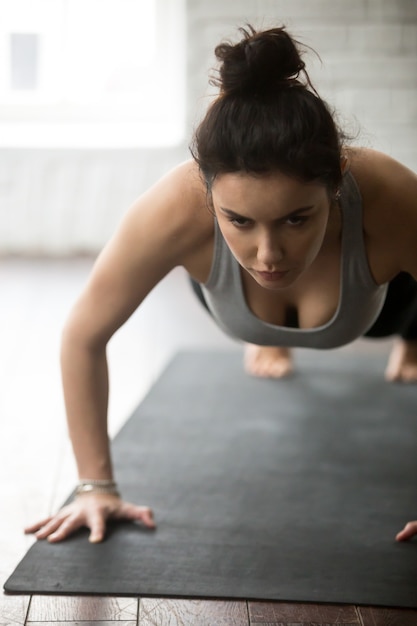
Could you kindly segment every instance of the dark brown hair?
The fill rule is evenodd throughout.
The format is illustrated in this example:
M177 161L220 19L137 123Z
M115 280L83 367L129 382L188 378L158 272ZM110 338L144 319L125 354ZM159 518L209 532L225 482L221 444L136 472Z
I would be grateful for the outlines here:
M220 89L218 97L212 102L204 118L195 132L191 152L199 167L209 191L217 175L241 171L254 174L266 173L276 170L304 181L320 181L332 192L339 187L342 176L340 159L342 138L327 104L317 94L305 69L298 43L281 27L258 32L251 26L239 30L243 37L237 44L223 43L215 48L216 59L220 62L217 78L210 81Z

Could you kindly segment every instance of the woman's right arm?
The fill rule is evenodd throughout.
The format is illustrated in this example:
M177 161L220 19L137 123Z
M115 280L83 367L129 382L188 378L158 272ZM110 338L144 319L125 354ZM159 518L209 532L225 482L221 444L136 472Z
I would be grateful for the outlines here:
M190 162L176 168L136 201L127 213L118 230L98 258L86 287L74 307L63 332L61 359L63 385L68 427L80 480L113 479L113 472L107 428L107 414L109 389L106 352L107 343L116 330L128 319L155 285L176 265L189 265L189 259L195 257L198 266L198 251L212 235L212 218L205 208L204 190L194 164ZM104 536L107 518L137 520L150 527L154 526L152 511L147 507L126 503L117 495L92 493L79 495L74 501L56 514L27 528L25 532L35 532L37 537L55 541L63 539L81 526L90 527L90 541L100 541Z

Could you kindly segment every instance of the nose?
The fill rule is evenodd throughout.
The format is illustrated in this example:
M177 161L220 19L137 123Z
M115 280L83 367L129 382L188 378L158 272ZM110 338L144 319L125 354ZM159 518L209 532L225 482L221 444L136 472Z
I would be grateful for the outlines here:
M269 270L275 269L285 256L283 248L277 236L274 237L271 232L263 232L259 237L257 244L257 259L260 266Z

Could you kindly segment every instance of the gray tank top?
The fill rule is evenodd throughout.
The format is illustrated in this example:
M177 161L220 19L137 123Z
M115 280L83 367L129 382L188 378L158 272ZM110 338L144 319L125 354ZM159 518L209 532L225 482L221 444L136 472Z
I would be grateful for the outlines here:
M377 286L370 272L364 241L362 218L362 202L359 189L352 175L348 172L343 179L341 199L342 233L341 254L342 258L339 302L335 314L326 324L314 328L304 329L274 325L262 321L251 312L245 300L239 265L224 240L215 219L215 236L213 260L208 280L202 287L208 307L219 326L230 336L253 344L326 349L338 347L351 342L365 333L372 325L381 311L386 295L387 285Z

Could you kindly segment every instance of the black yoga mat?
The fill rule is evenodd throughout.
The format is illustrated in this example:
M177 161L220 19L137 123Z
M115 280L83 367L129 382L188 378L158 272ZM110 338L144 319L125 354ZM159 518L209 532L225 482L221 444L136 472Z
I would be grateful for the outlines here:
M417 540L399 544L393 538L406 521L417 518L417 387L383 382L383 359L336 351L323 353L299 352L299 371L292 379L279 381L250 378L243 373L240 353L182 353L175 358L114 441L113 449L117 476L126 499L154 506L159 528L153 533L129 523L111 526L106 542L90 546L86 529L61 544L35 543L4 586L9 593L86 594L205 597L348 603L417 607Z

